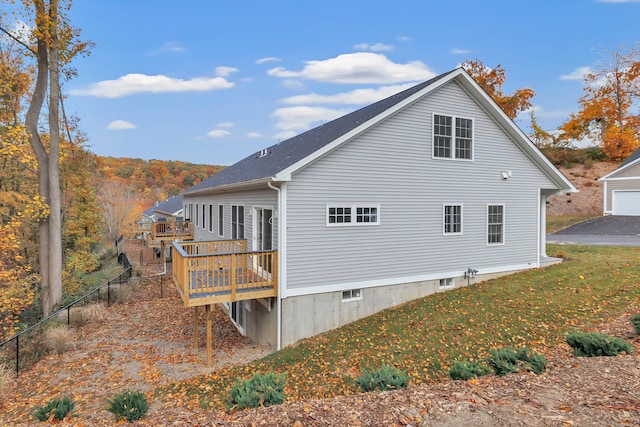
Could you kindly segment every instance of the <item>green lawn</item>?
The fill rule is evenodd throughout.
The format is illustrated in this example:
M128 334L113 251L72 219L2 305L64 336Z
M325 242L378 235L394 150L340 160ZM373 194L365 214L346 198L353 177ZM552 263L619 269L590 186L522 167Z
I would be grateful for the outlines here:
M548 255L560 255L571 260L543 269L531 270L470 286L436 294L378 314L290 347L243 367L228 369L160 389L157 394L168 399L188 400L205 407L222 408L234 378L250 378L254 373L272 371L287 373L287 401L326 397L358 391L353 379L361 374L363 368L374 369L385 363L408 371L413 384L447 379L448 369L456 360L484 358L489 348L526 346L542 353L564 341L564 334L577 330L588 330L626 310L640 310L640 274L637 267L640 260L640 248L573 246L548 245Z

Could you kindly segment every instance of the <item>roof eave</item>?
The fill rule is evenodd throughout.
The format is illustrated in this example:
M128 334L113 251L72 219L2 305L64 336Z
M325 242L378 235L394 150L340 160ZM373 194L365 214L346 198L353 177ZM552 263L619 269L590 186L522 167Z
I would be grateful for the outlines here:
M250 189L263 186L273 178L271 177L266 177L248 181L244 181L236 183L206 188L183 193L183 197L197 196L202 195L206 195L234 191L245 189Z
M475 81L471 76L465 72L459 75L464 77L458 80L471 96L478 94L474 97L482 106L503 128L523 150L554 183L559 187L557 191L566 192L578 192L577 188L564 176L521 130L504 112L495 102Z

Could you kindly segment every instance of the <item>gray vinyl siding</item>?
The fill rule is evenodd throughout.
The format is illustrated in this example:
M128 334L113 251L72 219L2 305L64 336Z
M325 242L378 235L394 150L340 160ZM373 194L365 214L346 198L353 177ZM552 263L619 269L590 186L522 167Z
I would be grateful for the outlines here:
M248 248L252 248L252 239L254 234L253 225L253 207L271 208L276 213L277 207L277 194L275 190L268 189L242 192L228 193L204 196L184 196L184 204L193 204L195 209L195 203L199 204L201 210L203 203L207 208L205 228L203 227L200 216L199 224L196 228L194 219L192 218L194 226L194 240L198 241L225 240L230 240L232 235L231 224L231 205L244 205L244 211L245 239L247 240ZM224 237L218 235L218 207L221 203L224 207ZM278 226L277 221L273 220L273 248L277 248ZM213 204L213 227L211 232L209 232L209 224L208 205Z
M610 213L613 209L613 192L623 190L640 190L640 177L633 179L628 178L626 179L616 179L612 178L607 181L607 190L605 211Z
M625 170L620 172L615 175L615 178L639 178L640 180L640 163L626 169Z
M538 212L539 188L554 189L555 185L532 163L468 95L456 83L451 83L377 125L294 175L288 184L287 273L287 288L291 289L458 271L461 276L468 266L479 270L536 262L538 254ZM474 161L432 159L432 124L433 113L473 119ZM380 206L380 225L326 227L326 204ZM487 204L505 204L504 245L486 246ZM446 204L463 204L463 235L443 236L442 205ZM501 179L501 171L512 170L512 177L506 180Z

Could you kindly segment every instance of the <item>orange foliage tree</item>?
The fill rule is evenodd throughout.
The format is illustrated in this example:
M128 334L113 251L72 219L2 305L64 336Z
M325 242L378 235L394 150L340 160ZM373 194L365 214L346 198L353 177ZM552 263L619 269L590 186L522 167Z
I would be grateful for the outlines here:
M561 127L563 139L574 139L578 140L588 137L599 143L604 153L612 160L622 160L629 156L638 146L638 139L640 135L640 115L634 113L634 104L640 100L640 51L635 48L627 50L621 48L614 52L605 54L609 60L608 64L600 64L584 76L584 94L579 100L581 107L579 112L572 115Z
M531 88L527 88L516 90L512 95L505 95L502 90L502 86L506 80L506 74L499 63L495 68L491 68L484 65L478 58L474 61L466 60L461 65L500 107L507 116L513 119L521 112L526 110L532 106L530 99L535 96L535 92Z

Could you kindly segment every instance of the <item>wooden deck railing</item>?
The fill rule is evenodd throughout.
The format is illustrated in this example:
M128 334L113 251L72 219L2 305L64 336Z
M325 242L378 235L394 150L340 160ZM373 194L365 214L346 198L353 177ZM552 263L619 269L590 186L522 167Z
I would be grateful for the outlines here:
M246 240L228 240L226 241L196 242L173 242L173 278L186 307L205 305L222 302L230 302L277 296L277 251L246 251Z
M151 240L158 241L189 240L193 239L193 231L192 222L187 220L181 221L154 221L152 225L151 234Z

